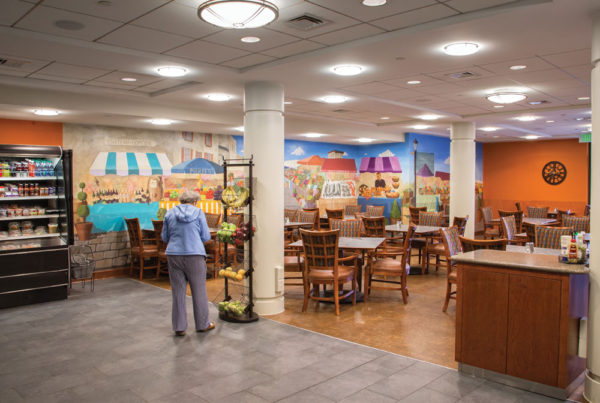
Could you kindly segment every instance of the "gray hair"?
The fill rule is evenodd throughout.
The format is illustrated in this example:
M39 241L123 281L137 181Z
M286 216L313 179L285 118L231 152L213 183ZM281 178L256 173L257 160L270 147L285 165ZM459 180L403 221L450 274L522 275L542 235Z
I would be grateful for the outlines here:
M181 194L179 198L179 202L182 204L195 204L199 199L200 201L200 195L196 192L188 190L186 190Z

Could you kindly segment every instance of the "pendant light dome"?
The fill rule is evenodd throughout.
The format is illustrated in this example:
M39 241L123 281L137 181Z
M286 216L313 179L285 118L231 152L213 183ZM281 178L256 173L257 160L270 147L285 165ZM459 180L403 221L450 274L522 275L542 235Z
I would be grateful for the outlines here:
M203 21L223 28L236 29L257 28L268 24L278 18L278 8L273 4L268 1L262 0L210 0L202 3L198 9L198 15Z

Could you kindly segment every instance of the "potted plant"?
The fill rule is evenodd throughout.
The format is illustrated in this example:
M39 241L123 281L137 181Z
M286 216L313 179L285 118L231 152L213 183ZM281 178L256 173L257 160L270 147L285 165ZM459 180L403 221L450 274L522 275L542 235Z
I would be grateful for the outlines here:
M401 222L402 215L401 211L398 205L397 200L394 200L391 207L390 218L390 224L394 224L400 220Z
M81 221L74 224L75 225L79 239L83 241L86 241L90 239L93 223L85 221L90 213L89 207L87 203L87 194L83 190L85 187L85 183L79 183L80 192L76 195L79 202L76 212L77 216L80 217Z

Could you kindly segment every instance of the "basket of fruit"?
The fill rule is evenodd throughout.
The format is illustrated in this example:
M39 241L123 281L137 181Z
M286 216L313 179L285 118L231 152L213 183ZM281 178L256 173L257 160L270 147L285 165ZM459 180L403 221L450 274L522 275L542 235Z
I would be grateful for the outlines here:
M218 309L221 315L231 315L235 317L241 317L244 313L246 309L247 305L239 301L223 301L218 304Z
M226 222L221 223L221 228L216 234L217 237L221 242L233 244L235 241L233 237L234 232L236 231L237 227L235 224Z
M240 281L242 281L246 272L244 269L241 269L236 271L231 268L232 267L227 267L226 269L222 269L218 272L219 276L233 280Z

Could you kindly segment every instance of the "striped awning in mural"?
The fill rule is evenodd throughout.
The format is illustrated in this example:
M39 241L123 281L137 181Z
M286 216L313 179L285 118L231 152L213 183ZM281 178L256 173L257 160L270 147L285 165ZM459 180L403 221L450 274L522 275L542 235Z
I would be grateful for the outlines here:
M385 172L402 173L401 165L397 157L363 157L361 161L359 172L369 172L373 173L380 172Z
M133 175L147 176L156 175L170 176L172 165L165 153L114 152L100 152L90 167L90 173L95 176L114 175L124 176Z

